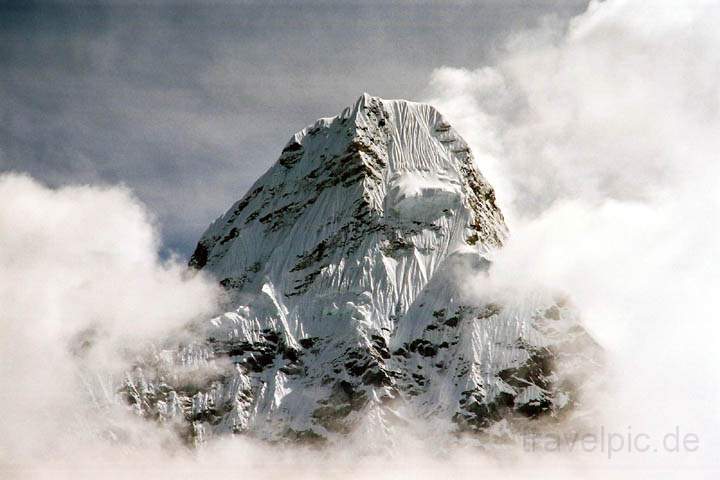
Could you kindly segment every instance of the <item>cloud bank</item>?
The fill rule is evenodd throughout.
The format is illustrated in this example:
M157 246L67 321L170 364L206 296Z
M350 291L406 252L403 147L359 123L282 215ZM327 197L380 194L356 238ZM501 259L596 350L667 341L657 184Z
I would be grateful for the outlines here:
M720 69L720 8L714 1L648 2L612 0L591 3L587 12L563 26L549 18L540 29L511 37L498 64L473 70L443 67L435 71L427 95L470 141L481 169L497 187L499 200L509 219L512 236L508 246L497 254L490 281L496 288L538 284L569 291L594 335L607 350L612 369L609 392L600 401L607 418L596 420L618 428L657 433L679 427L699 433L704 454L625 458L630 465L674 469L685 467L718 468L710 453L718 447L717 385L720 376L712 364L720 337L718 323L720 276L720 193L720 168L716 158L720 147L720 85L717 80Z
M109 433L113 415L124 413L113 411L114 393L110 379L132 363L134 347L167 334L175 328L199 316L210 314L216 297L215 287L201 276L183 278L184 267L172 259L161 263L157 255L158 247L156 230L145 207L125 188L80 186L52 190L26 176L7 174L0 176L0 303L0 376L3 419L0 425L0 465L32 466L76 455L79 446L93 443Z

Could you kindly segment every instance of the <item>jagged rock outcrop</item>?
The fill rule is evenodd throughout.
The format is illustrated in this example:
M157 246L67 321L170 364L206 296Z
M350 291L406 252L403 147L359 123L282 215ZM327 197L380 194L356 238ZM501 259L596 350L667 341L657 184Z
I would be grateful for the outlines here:
M545 293L528 293L516 298L488 298L488 292L475 291L467 284L487 272L490 253L501 246L508 233L492 188L476 168L468 145L432 106L397 100L385 100L366 95L336 117L322 119L292 136L276 164L252 186L247 194L207 228L190 261L190 266L213 274L228 293L227 312L198 327L202 339L174 350L165 350L129 374L123 392L141 415L175 422L194 440L211 434L247 432L264 439L327 440L362 427L388 429L410 418L443 418L462 431L481 431L501 419L559 415L576 401L577 376L563 376L560 371L581 371L592 359L595 346L565 302Z

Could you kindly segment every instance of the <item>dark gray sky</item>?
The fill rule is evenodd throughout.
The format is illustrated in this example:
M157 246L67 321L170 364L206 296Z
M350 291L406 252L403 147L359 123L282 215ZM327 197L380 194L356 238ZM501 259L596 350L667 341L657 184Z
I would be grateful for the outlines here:
M553 14L566 19L584 10L588 0L488 0L471 2L304 2L153 2L153 6L124 2L0 2L0 171L24 171L54 186L75 183L125 183L156 213L163 237L163 253L173 250L187 256L205 227L240 197L260 174L272 164L290 135L321 116L335 115L364 91L384 97L416 99L422 95L433 69L442 66L475 68L492 62L493 53L510 33L535 25L543 15Z

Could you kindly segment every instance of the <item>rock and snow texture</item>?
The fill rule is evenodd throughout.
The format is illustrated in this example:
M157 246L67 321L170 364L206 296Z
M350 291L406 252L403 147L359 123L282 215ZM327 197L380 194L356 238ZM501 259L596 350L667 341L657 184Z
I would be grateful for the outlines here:
M292 136L276 164L254 184L246 195L206 229L189 264L213 274L228 292L227 312L198 327L204 340L162 352L127 376L125 390L128 399L141 414L164 421L177 420L194 440L226 432L246 432L265 439L331 439L361 428L390 429L408 419L431 417L447 421L458 430L482 431L503 418L557 415L575 402L575 388L556 371L580 369L588 360L581 346L593 344L564 302L539 293L507 302L468 294L465 282L487 270L489 253L501 246L508 232L491 187L476 168L467 144L432 106L399 100L384 100L366 94L338 116L322 119Z

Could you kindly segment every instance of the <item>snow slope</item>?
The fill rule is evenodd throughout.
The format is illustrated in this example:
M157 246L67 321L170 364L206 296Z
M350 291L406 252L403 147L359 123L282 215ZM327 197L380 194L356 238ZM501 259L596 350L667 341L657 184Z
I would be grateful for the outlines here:
M200 239L189 266L212 273L228 292L227 312L199 326L204 340L163 352L127 376L124 394L140 415L186 424L188 438L198 441L213 434L246 432L267 439L329 440L366 427L386 431L410 418L435 418L458 430L483 431L502 419L556 415L574 404L577 389L564 380L559 370L578 370L593 359L584 353L593 344L566 303L543 292L528 293L509 301L468 293L467 281L488 270L490 253L503 245L507 230L492 189L477 169L467 144L432 106L400 100L385 100L365 94L336 117L322 119L292 136L275 164L225 214L213 222Z

